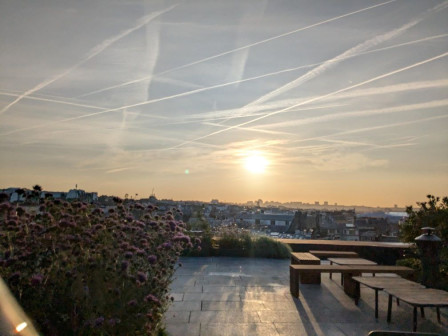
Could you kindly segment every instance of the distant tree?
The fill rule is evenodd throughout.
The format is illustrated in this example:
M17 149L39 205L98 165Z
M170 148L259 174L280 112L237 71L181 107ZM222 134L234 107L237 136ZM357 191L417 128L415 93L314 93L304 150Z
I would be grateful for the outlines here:
M24 189L20 188L18 189L16 189L15 192L16 192L18 196L17 198L17 202L19 202L19 201L26 193L26 191Z
M32 187L31 196L30 194L31 198L32 201L37 203L39 201L40 195L42 191L42 187L39 185L37 184Z
M416 202L420 209L416 210L411 206L407 206L406 210L408 217L402 225L401 224L400 231L401 239L406 242L414 242L414 239L423 233L421 229L424 227L433 227L436 231L436 233L442 240L446 248L448 240L448 197L444 197L441 199L432 195L427 195L427 202Z
M33 186L33 190L39 192L43 191L42 190L42 187L39 185L37 184Z

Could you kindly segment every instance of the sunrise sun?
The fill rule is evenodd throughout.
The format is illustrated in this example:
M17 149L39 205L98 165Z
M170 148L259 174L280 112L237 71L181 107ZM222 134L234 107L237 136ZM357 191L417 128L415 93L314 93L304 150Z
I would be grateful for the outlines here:
M268 164L268 162L266 158L262 155L258 153L251 153L246 157L244 161L244 165L245 169L252 173L257 174L264 173Z

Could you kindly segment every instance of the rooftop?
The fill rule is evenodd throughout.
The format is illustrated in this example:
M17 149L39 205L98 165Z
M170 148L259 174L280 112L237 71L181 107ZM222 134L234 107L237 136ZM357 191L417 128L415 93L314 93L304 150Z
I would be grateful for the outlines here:
M254 335L258 336L335 335L367 335L370 330L389 330L412 331L412 307L403 302L399 305L393 304L391 324L386 323L387 305L387 295L380 291L379 296L379 317L377 321L374 316L374 291L368 288L362 287L359 305L355 305L354 300L345 294L340 284L339 275L333 275L332 281L327 274L323 274L321 285L300 285L300 299L294 299L289 292L289 260L214 257L212 258L181 258L182 267L177 270L171 288L172 295L175 299L169 310L165 315L167 330L171 336L225 336ZM436 332L448 335L448 314L441 308L442 324L438 324L435 309L425 308L426 319L418 318L418 332Z

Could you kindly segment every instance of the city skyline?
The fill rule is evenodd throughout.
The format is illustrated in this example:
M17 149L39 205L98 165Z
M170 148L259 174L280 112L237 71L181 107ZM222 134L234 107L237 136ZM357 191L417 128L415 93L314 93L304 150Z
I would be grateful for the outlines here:
M428 195L445 196L448 189L448 90L448 1L361 1L343 0L336 3L327 1L191 1L155 0L126 2L98 0L82 2L36 0L25 5L19 2L1 2L0 10L0 185L28 187L38 183L48 190L64 190L77 184L80 189L111 195L150 195L153 189L159 198L240 203L258 199L286 202L303 201L387 207L413 205Z

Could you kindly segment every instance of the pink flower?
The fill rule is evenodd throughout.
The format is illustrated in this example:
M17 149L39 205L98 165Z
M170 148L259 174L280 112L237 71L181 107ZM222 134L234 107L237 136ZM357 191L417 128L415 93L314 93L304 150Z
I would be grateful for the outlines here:
M43 282L44 276L40 274L33 274L30 280L32 286L39 286Z

